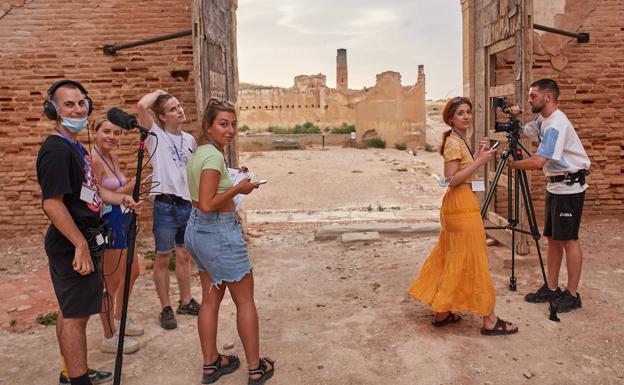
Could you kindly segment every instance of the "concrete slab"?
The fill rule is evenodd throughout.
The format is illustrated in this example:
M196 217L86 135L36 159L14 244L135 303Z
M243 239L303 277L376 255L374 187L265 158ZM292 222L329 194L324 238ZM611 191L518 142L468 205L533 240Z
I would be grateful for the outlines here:
M379 232L373 231L375 232L356 232L346 233L342 234L341 238L341 242L346 244L350 243L359 242L373 242L381 240Z
M511 250L505 247L501 246L496 246L488 248L492 257L503 261L503 267L506 269L511 269L512 261L511 254ZM515 258L515 267L528 266L535 267L539 266L539 259L537 255L520 255L516 253Z
M327 211L305 210L246 210L247 214L247 221L250 223L312 223L335 222L364 222L390 220L433 222L439 220L439 208L404 208L399 210L387 209L383 211L368 211L364 209L358 209L346 208Z
M344 225L338 224L334 224L322 227L318 229L315 235L315 240L328 240L340 237L345 233L364 232L375 232L387 234L435 234L439 232L440 228L440 224L435 222L425 222L416 224L394 223L361 223Z

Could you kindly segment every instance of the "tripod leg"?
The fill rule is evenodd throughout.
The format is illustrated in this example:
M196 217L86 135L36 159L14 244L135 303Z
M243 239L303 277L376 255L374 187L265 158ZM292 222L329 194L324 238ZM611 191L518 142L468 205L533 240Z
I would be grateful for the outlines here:
M515 291L516 289L516 280L514 271L515 269L515 227L517 220L513 217L512 204L513 206L512 197L512 179L510 170L508 170L507 197L508 217L507 215L508 226L512 231L512 243L511 247L512 251L512 273L509 286L510 290ZM485 219L490 204L501 176L506 165L509 156L515 156L514 150L511 148L507 148L502 154L493 179L488 189L481 211L482 218Z
M535 241L536 247L544 284L548 287L548 283L540 248L539 243L540 235L530 193L527 176L524 170L519 170L518 176L519 176L523 199L531 233ZM551 299L549 300L550 312L549 319L556 322L560 322L555 308Z
M509 154L507 150L501 155L501 159L498 165L493 179L487 191L481 211L481 215L484 220L485 218L491 201L494 196L496 187L507 161Z
M532 236L535 241L541 269L542 275L545 283L547 284L547 278L546 274L539 244L540 235L536 219L529 188L528 187L528 182L525 170L518 170L523 199L527 217L529 224L529 228Z
M509 288L512 292L517 290L517 280L515 274L516 237L516 227L519 221L519 193L518 189L519 185L518 171L516 170L514 179L512 181L512 173L510 169L508 172L508 197L509 203L508 207L512 236L512 243L511 247L512 255L512 264ZM513 202L512 199L512 182L515 188L513 192ZM513 207L513 214L512 211L512 205Z

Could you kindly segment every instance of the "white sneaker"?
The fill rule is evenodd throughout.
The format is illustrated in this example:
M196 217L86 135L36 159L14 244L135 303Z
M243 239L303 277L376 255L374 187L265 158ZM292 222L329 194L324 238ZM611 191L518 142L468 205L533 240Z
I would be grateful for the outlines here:
M117 353L117 348L119 340L119 333L117 332L110 338L103 337L102 340L100 350L105 353ZM123 354L130 354L134 353L139 350L139 343L134 340L129 338L125 338L124 343Z
M125 335L128 336L139 336L143 334L144 330L142 326L135 321L130 317L128 316L126 319L126 324ZM118 331L120 328L120 320L114 319L115 324L116 328Z

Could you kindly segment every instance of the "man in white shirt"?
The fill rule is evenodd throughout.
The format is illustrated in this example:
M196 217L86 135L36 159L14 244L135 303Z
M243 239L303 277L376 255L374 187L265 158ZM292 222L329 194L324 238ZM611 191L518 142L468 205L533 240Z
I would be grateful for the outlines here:
M542 169L548 180L546 199L544 233L548 240L548 254L547 259L548 283L534 293L527 294L525 298L528 302L537 303L553 300L553 304L558 312L567 312L581 307L581 297L577 291L582 269L582 252L578 234L580 225L585 192L588 186L585 182L585 176L589 174L590 161L574 128L564 113L557 108L559 88L556 82L550 79L541 79L531 84L528 101L534 113L539 114L535 119L524 126L524 134L531 136L538 136L540 142L536 153L531 157L510 163L512 168L530 170ZM558 277L565 250L568 277L567 288L562 292L558 286ZM518 106L512 106L510 110L512 115L517 116L522 112Z
M180 299L176 314L198 315L200 304L191 297L191 258L184 246L184 235L191 208L191 200L187 182L186 163L197 146L194 136L180 130L185 118L184 110L176 98L162 90L158 90L143 96L137 105L140 124L149 128L155 137L150 135L146 141L154 171L152 179L152 189L150 193L154 198L153 221L153 231L156 247L154 270L154 281L162 308L159 319L162 329L173 329L178 326L171 305L169 295L169 276L168 267L172 250L176 250L176 273L180 294Z

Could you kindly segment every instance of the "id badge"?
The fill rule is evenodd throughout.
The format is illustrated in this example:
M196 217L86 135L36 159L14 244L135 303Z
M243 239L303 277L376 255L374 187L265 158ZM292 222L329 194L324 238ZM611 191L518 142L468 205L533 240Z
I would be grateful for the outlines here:
M475 192L480 192L485 191L485 187L484 180L476 180L471 182L472 191Z
M93 204L94 202L97 191L95 188L92 188L84 184L83 183L80 194L80 199L85 202L89 204Z

